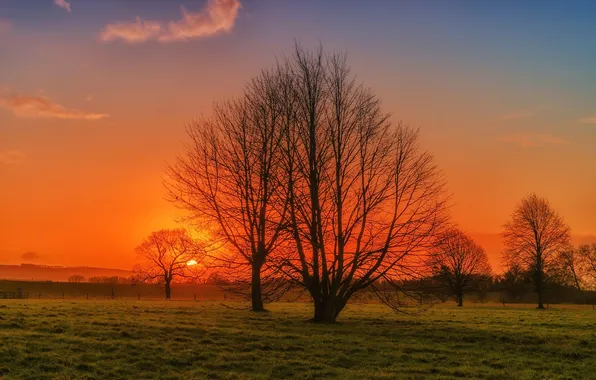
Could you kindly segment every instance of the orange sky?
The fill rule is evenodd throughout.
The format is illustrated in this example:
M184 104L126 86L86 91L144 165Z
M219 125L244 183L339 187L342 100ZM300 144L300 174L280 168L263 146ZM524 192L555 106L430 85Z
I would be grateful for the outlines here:
M548 198L571 226L577 241L596 240L596 125L596 79L592 66L595 49L587 48L571 57L566 50L553 57L547 23L533 25L537 33L524 35L522 24L513 24L514 35L492 33L482 25L506 25L492 10L448 8L434 12L411 5L407 10L381 2L366 12L350 1L339 12L312 0L297 4L232 0L182 1L187 10L169 2L97 2L72 0L70 10L45 1L24 2L7 0L0 4L0 263L34 262L52 264L130 268L136 259L132 249L152 230L174 227L177 211L163 199L163 168L182 148L185 124L203 113L209 114L212 102L239 94L245 81L275 61L275 56L290 52L295 37L309 47L320 40L328 50L347 50L355 73L381 97L384 109L403 121L420 126L424 146L434 153L447 178L453 197L453 218L489 251L494 266L498 266L499 230L519 200L531 191ZM586 33L571 37L592 41ZM558 49L571 49L563 40Z

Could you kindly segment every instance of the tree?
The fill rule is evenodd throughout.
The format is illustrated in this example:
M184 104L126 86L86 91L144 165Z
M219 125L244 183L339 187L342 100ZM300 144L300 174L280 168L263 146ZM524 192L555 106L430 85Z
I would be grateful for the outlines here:
M512 215L510 220L504 224L502 233L505 249L503 253L504 259L509 265L518 264L525 270L531 271L533 284L538 297L538 308L543 310L545 289L549 275L562 266L561 253L569 249L570 243L570 229L565 223L563 219L552 207L547 199L532 194L522 199Z
M217 264L222 275L238 286L234 289L242 292L246 288L250 289L250 298L253 311L264 311L264 301L277 300L286 289L279 281L280 274L274 268L267 265L267 258L280 246L288 199L285 195L285 178L281 177L282 141L293 111L284 67L280 65L273 70L265 71L248 83L242 98L215 105L213 117L193 123L188 129L189 143L186 147L185 154L166 170L168 179L166 183L169 199L188 212L190 220L212 230L215 238L225 242L225 249L220 250ZM247 265L249 275L243 270ZM227 266L227 275L222 271Z
M596 243L590 244L583 244L576 248L569 249L561 254L562 264L563 264L562 273L563 280L562 283L568 284L574 287L581 292L593 288L596 282Z
M483 284L491 274L491 268L485 250L460 230L456 229L452 229L447 231L441 236L437 245L431 252L429 260L429 266L434 274L452 296L454 296L459 307L463 306L463 296L468 293L480 291Z
M593 289L596 288L596 242L591 244L586 244L580 245L577 251L576 255L579 262L580 270L583 276L587 286Z
M68 277L68 282L75 283L82 283L86 281L85 277L81 275L76 274Z
M501 291L507 295L512 302L517 302L521 300L526 293L526 290L528 282L528 272L524 271L519 264L514 263L498 278L497 283ZM502 301L505 302L505 297Z
M189 276L189 265L200 265L204 259L204 252L196 243L185 229L174 229L172 230L161 230L151 233L136 249L137 253L144 262L134 268L138 279L141 281L156 281L165 284L165 297L168 301L171 297L171 283L177 278Z
M445 219L444 181L430 154L420 149L418 131L401 123L392 126L389 116L381 111L379 99L370 91L356 82L348 67L345 54L325 55L321 48L311 54L297 45L290 64L296 111L287 133L283 158L286 173L284 177L289 201L288 226L292 241L278 262L294 283L304 288L312 298L314 305L313 321L332 323L355 293L383 280L383 286L399 286L400 282L417 277L424 251L431 246Z

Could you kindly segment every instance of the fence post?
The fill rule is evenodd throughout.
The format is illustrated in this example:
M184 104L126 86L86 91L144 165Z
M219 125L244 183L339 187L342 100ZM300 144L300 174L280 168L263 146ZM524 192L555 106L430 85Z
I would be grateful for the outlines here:
M140 292L138 292L138 300L140 300L141 299Z
M196 300L196 294L194 294L194 300L196 303L197 298Z
M86 298L88 301L89 297L89 295L87 292L86 294Z

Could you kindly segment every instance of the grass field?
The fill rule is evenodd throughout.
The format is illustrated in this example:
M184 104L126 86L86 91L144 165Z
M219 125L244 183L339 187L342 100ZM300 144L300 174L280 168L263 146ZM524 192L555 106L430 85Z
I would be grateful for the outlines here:
M216 302L103 301L12 300L0 302L0 377L7 379L152 379L176 379L313 378L367 379L372 378L480 378L571 379L596 378L596 312L586 308L561 308L539 311L529 307L472 306L461 309L444 305L436 307L417 316L393 314L379 305L350 305L335 325L316 325L305 321L310 317L310 304L284 303L270 305L271 312L258 314L227 308Z

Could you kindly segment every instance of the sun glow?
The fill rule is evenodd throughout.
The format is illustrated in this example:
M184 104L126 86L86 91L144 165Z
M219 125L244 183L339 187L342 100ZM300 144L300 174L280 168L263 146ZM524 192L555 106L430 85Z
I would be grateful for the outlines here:
M196 260L192 259L193 260L189 260L187 263L187 266L193 266L198 264Z

